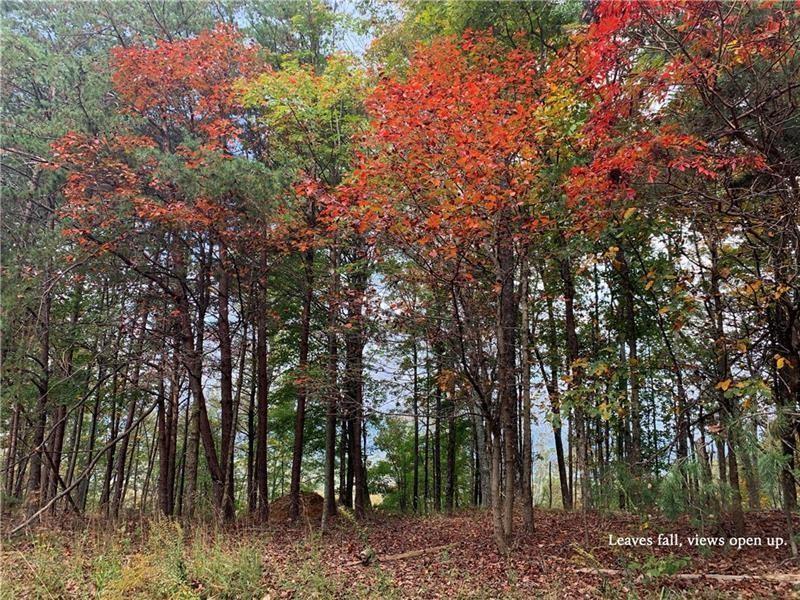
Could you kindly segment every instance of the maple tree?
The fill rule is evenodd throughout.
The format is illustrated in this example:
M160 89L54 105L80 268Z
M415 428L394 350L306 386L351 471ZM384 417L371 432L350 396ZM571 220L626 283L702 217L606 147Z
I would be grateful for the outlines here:
M397 248L433 276L447 282L443 294L451 297L456 315L460 309L456 290L491 273L497 306L497 406L481 377L470 368L462 348L460 365L490 427L493 459L492 482L496 540L505 551L511 530L514 505L514 473L517 455L516 430L517 393L515 379L518 326L516 301L519 296L513 274L526 253L527 237L541 225L532 193L538 163L534 143L535 121L532 117L537 104L539 55L522 49L503 53L490 37L471 36L460 42L451 38L439 41L415 56L404 81L386 80L380 83L367 105L374 119L365 157L353 178L360 195L355 209L360 229L381 232ZM500 456L505 470L504 502L500 494Z

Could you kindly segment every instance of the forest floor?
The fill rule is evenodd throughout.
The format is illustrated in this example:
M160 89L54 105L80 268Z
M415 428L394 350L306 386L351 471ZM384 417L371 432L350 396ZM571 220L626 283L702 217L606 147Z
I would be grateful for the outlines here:
M30 535L5 542L2 553L3 582L0 598L258 598L262 599L295 598L613 598L680 597L709 598L800 598L800 564L789 562L789 547L767 547L768 539L786 537L786 518L777 512L747 514L747 535L762 540L762 546L716 548L689 546L692 536L729 537L723 532L697 529L681 522L642 518L624 514L576 513L536 510L536 533L518 536L511 556L502 557L494 550L490 515L484 511L464 510L450 516L411 517L375 513L359 524L346 515L338 516L324 536L309 522L299 526L250 527L243 523L228 529L207 525L185 530L175 522L132 519L111 526L99 521L41 527ZM651 537L654 545L632 547L609 544L609 537ZM681 546L658 545L658 534L676 534ZM359 554L368 547L378 559L366 567L359 560ZM712 576L752 576L734 580ZM685 578L690 574L704 575L702 579ZM614 570L596 574L592 569Z

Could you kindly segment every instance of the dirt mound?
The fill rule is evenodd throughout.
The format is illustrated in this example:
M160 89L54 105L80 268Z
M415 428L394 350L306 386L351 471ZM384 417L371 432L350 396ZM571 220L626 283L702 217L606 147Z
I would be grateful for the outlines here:
M320 495L314 492L308 492L302 491L300 495L300 516L303 520L307 519L313 522L320 522L322 515L324 502L324 498ZM290 497L288 494L278 498L271 503L269 509L270 514L269 517L271 522L278 523L289 521L289 515Z

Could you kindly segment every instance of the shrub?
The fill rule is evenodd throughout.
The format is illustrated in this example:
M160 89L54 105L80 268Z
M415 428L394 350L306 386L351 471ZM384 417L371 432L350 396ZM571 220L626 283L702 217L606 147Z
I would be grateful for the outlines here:
M195 540L186 564L187 577L197 591L204 597L208 596L217 599L235 599L260 598L263 594L261 583L263 572L262 562L259 550L254 547L242 545L226 546L218 541L209 546L201 540Z
M184 539L181 527L176 523L168 521L152 523L144 552L134 554L122 568L118 579L111 581L103 590L101 597L110 600L128 600L132 598L153 599L187 599L200 597L188 585L183 554Z

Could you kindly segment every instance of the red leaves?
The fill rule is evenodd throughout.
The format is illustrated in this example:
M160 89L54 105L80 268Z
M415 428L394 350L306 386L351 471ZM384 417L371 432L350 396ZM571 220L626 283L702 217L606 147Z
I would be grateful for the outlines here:
M195 38L158 42L154 48L139 46L113 48L111 55L112 79L116 90L124 103L126 111L146 117L165 126L185 127L202 136L207 144L223 145L238 132L233 116L240 110L234 91L234 83L241 77L249 76L261 66L256 49L245 45L235 28L219 24L214 30L203 32Z
M536 166L531 157L531 140L537 123L531 118L538 104L539 84L536 75L541 60L535 53L522 49L510 51L488 35L469 34L462 40L447 37L417 51L405 80L383 79L367 102L372 119L365 158L360 162L352 184L358 198L355 209L360 222L413 247L421 244L427 257L453 257L471 243L481 243L493 227L496 214L512 206L515 212L528 201Z
M103 250L103 240L132 239L138 234L192 231L207 232L224 239L260 237L250 223L241 222L241 215L231 208L229 193L216 198L205 191L204 178L217 167L219 161L232 156L242 110L234 87L240 77L249 76L261 67L257 49L246 45L235 28L221 25L194 38L158 42L154 47L136 46L115 49L111 51L112 81L122 103L122 111L144 117L136 125L139 136L124 132L94 138L70 132L52 145L59 166L68 170L64 193L66 201L61 213L70 221L64 233L85 242L91 239ZM199 149L190 139L201 144Z
M702 105L709 103L726 104L718 97L720 84L742 71L750 74L779 61L778 52L788 56L794 53L788 10L743 3L722 12L715 3L670 1L659 2L641 0L634 2L603 2L596 8L596 21L573 39L569 48L551 65L547 75L563 83L566 79L590 109L582 126L583 138L578 149L585 158L584 166L574 167L564 185L579 228L596 231L617 209L635 198L640 202L648 199L641 193L653 184L674 183L676 175L706 183L748 169L764 169L768 161L753 144L730 143L701 128L696 135L691 129L691 103Z

